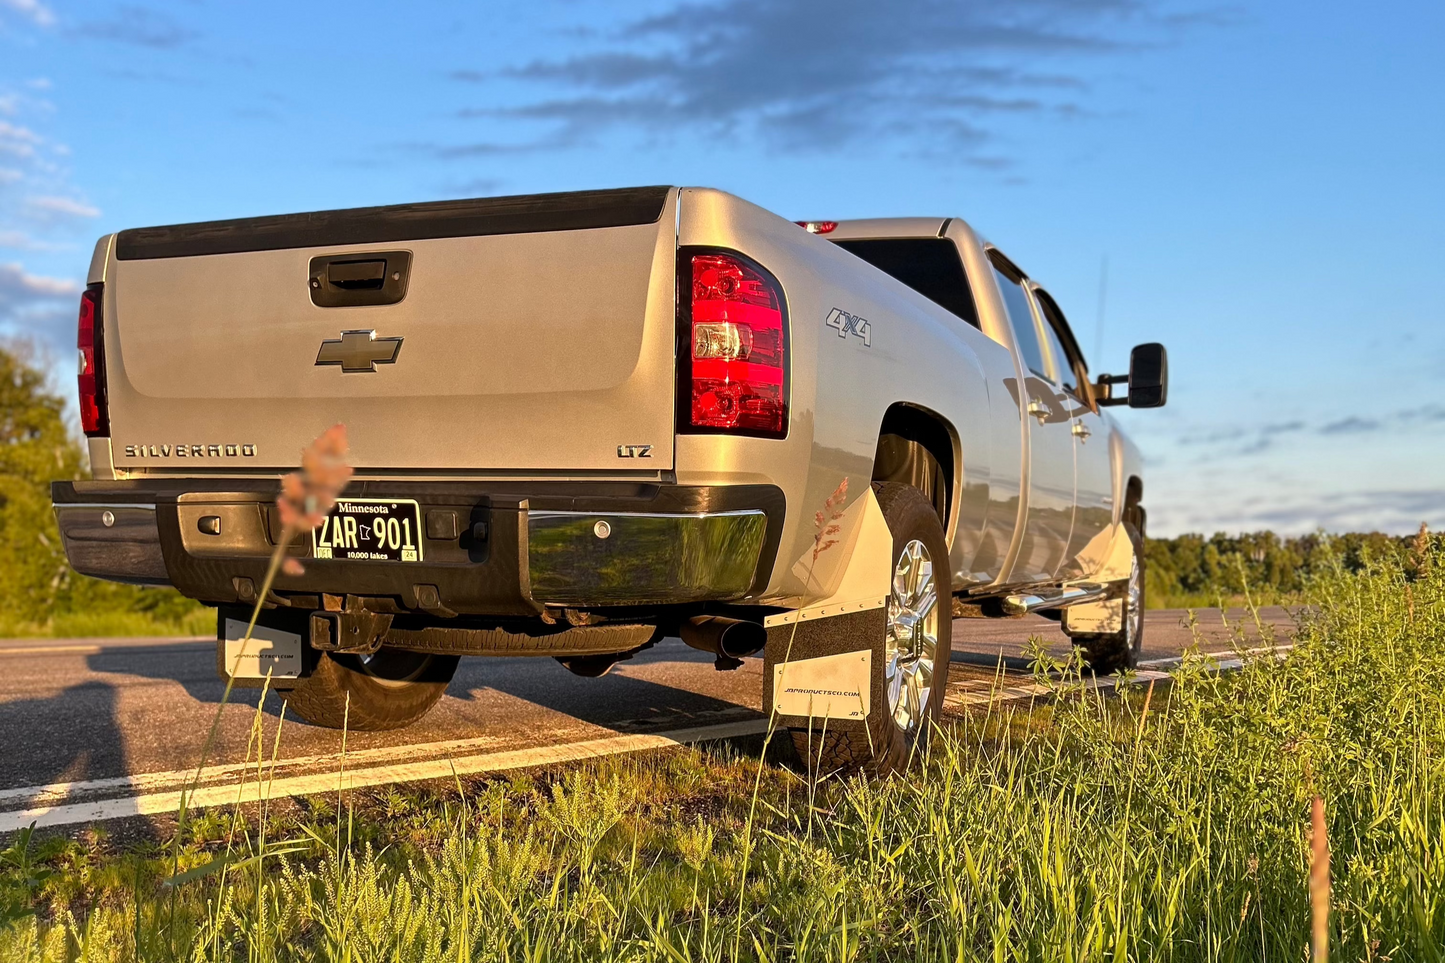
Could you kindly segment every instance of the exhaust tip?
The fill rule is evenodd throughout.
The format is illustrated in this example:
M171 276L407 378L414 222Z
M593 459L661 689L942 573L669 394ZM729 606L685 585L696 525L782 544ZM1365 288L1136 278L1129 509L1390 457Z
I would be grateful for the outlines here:
M682 623L679 633L685 643L702 651L736 660L760 651L765 645L767 636L766 629L761 623L715 616L696 616Z

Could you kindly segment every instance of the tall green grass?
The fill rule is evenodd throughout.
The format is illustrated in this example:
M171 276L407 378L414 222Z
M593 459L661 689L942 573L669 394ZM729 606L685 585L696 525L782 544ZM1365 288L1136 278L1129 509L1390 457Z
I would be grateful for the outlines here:
M1310 943L1310 800L1322 797L1334 875L1328 929L1336 960L1441 960L1445 934L1445 560L1436 544L1426 566L1323 570L1308 589L1311 606L1290 651L1262 652L1239 671L1220 675L1205 657L1189 659L1166 689L1107 701L1082 690L1076 661L1052 668L1058 700L953 720L938 735L919 773L883 782L823 780L819 785L769 763L751 797L760 762L735 750L683 751L452 787L395 787L339 804L335 796L277 808L266 818L212 811L187 826L180 869L198 870L167 887L171 862L157 851L118 850L94 839L15 842L0 869L0 957L25 960L1048 960L1302 960ZM251 741L255 779L285 737L259 723Z

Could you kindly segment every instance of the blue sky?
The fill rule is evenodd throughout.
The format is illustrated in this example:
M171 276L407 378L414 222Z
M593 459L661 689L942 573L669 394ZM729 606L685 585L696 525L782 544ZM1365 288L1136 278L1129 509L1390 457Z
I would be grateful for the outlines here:
M53 347L58 381L70 390L73 303L96 235L130 226L460 196L664 183L719 186L794 219L926 214L962 215L1055 293L1096 371L1124 369L1131 344L1160 339L1171 349L1170 407L1121 415L1147 457L1151 534L1272 527L1279 531L1445 528L1445 301L1435 289L1445 251L1445 5L1427 1L1361 4L1034 0L883 3L800 0L620 3L131 3L0 0L0 331Z

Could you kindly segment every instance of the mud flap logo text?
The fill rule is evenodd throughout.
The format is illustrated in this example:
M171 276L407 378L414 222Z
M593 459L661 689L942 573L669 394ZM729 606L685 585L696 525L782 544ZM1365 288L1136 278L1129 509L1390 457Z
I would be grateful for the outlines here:
M858 316L850 314L837 308L833 308L825 319L825 325L837 330L839 338L847 338L850 334L861 339L865 347L871 347L871 325L869 321Z

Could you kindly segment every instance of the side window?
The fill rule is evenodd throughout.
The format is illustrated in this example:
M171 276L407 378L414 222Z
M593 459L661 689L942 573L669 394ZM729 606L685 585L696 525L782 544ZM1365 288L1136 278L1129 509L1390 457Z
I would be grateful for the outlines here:
M1039 377L1048 378L1047 368L1028 298L1020 283L1004 273L995 265L993 269L1025 367Z
M835 244L883 271L956 315L978 329L980 324L971 289L957 249L951 240L937 238L894 238L863 240L838 240Z
M1082 397L1079 387L1080 377L1086 377L1087 369L1079 352L1071 332L1058 305L1046 291L1035 289L1035 296L1045 320L1046 337L1054 362L1058 382L1076 396Z
M1045 325L1045 337L1051 358L1051 362L1055 383L1077 395L1078 391L1077 378L1073 370L1072 362L1060 341L1052 325Z

